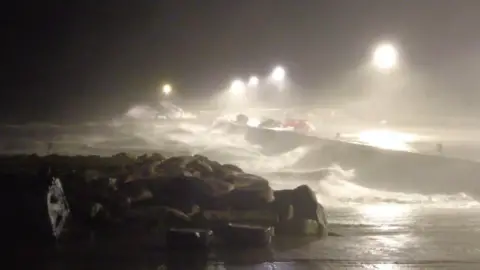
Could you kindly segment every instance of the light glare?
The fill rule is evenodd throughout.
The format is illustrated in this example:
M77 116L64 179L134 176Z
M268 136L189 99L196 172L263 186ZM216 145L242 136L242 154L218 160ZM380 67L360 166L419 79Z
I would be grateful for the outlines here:
M165 84L164 86L163 84L162 90L163 94L168 95L172 92L172 88L170 84Z
M417 136L414 134L397 132L392 130L380 129L382 130L369 130L363 131L358 134L358 141L365 144L376 147L389 150L393 150L411 152L416 151L408 144L417 140L418 140Z
M271 79L272 79L277 82L281 82L284 81L286 74L286 72L284 68L280 66L276 66L278 67L275 67L273 71L272 70Z
M391 44L382 44L378 46L377 46L373 54L373 63L375 67L381 70L390 70L396 67L397 66L398 58L398 52L396 48Z
M253 87L254 87L258 86L259 82L259 81L258 77L254 76L252 76L249 78L248 85L248 86Z
M241 80L237 79L233 81L232 82L229 90L232 94L237 95L243 94L245 90L245 83Z

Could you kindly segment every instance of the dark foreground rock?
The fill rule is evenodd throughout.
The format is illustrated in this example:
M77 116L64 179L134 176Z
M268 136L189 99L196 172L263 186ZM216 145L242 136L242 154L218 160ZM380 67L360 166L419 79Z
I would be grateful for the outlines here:
M122 237L155 232L170 240L180 238L185 242L196 243L197 246L208 245L212 236L222 238L222 242L241 242L238 237L243 239L244 243L261 245L268 244L272 236L284 234L300 236L313 235L321 237L327 235L327 223L323 207L318 203L314 193L308 186L300 186L292 190L273 191L267 180L259 176L246 173L235 165L218 163L203 156L180 156L167 158L158 154L148 156L132 157L126 154L119 154L107 158L95 156L71 157L53 155L44 157L28 156L0 157L0 171L3 179L11 188L8 192L7 201L17 202L9 213L23 226L15 228L39 237L25 237L24 241L35 240L42 243L51 243L79 232L94 232L97 237Z

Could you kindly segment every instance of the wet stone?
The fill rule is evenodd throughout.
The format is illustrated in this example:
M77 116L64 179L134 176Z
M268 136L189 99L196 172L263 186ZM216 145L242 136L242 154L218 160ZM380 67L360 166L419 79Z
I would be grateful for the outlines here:
M323 206L318 202L314 193L308 186L303 185L291 190L282 190L274 192L275 200L273 206L280 215L281 212L282 220L277 226L279 234L311 235L315 230L319 236L325 236L328 234L327 227L327 222L325 212ZM286 211L291 207L293 211L288 210L289 214L285 215ZM288 218L283 218L287 216Z
M233 223L229 223L224 229L220 231L218 235L221 239L224 244L229 246L238 247L259 247L269 245L271 242L275 232L273 227L267 227L252 225Z
M213 232L210 230L195 229L187 228L172 228L167 231L166 238L167 247L173 249L185 249L198 248L203 249L209 247L213 239Z
M21 220L14 229L21 228L45 242L54 242L66 231L92 230L99 234L113 234L111 228L126 232L117 236L129 235L132 239L139 231L129 230L132 224L156 224L166 232L171 229L170 239L180 239L189 246L196 246L195 242L207 241L208 229L223 234L223 238L233 245L237 242L246 245L261 246L269 243L275 226L279 234L308 235L325 235L327 223L323 207L317 201L314 193L307 185L290 190L273 191L267 179L251 174L232 164L222 164L200 155L168 157L158 154L135 157L122 152L111 157L91 156L25 156L0 158L1 169L10 172L8 176L3 177L12 187L8 193L7 202L16 201L15 209L10 211L15 219ZM192 237L201 234L199 239ZM143 230L148 233L147 225ZM203 238L202 230L206 233Z

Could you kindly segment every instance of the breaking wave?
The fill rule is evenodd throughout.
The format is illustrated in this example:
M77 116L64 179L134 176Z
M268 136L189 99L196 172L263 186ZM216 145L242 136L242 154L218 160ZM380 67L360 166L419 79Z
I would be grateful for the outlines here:
M399 191L394 189L382 190L370 185L364 185L365 181L359 181L355 168L347 169L335 164L323 164L317 161L321 155L329 155L328 150L312 146L303 146L275 155L264 155L260 147L249 143L244 139L244 135L227 133L225 129L197 124L172 122L159 125L136 125L132 127L119 127L110 123L90 123L69 126L47 125L5 126L1 132L8 135L0 144L4 153L45 153L45 144L52 142L54 146L54 151L63 154L110 154L121 151L133 151L146 152L165 151L176 154L200 154L221 162L236 164L251 173L258 174L270 180L274 189L289 188L304 184L309 185L316 193L322 203L333 206L356 205L379 203L414 204L430 207L475 207L480 206L473 198L462 192L451 193L447 190L434 194L425 194ZM390 181L387 177L381 181ZM392 176L397 172L391 171Z

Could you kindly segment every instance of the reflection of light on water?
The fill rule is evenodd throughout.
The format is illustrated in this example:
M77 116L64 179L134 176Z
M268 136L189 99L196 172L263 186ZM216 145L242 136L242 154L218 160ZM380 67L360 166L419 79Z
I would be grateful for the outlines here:
M384 256L389 253L395 253L401 250L407 250L411 246L416 246L418 240L416 235L410 232L409 226L412 224L412 208L406 205L392 204L378 204L374 205L366 205L358 209L359 213L364 217L367 223L372 222L374 225L375 234L370 239L374 241L369 252L375 255ZM384 263L382 264L375 264L374 269L405 269L393 263Z
M360 212L366 219L374 221L391 222L395 220L403 218L408 217L411 212L411 210L408 206L395 204L377 204L375 205L370 205L364 206L359 209Z
M352 268L348 267L348 269L365 269L386 270L408 269L412 269L407 266L401 264L391 263L375 263L373 264L370 263L366 264L359 264ZM288 270L301 269L305 269L300 267L294 262L274 262L272 263L264 263L260 265L255 265L250 269L284 269ZM340 262L340 266L334 263L330 264L329 265L328 269L347 269L345 265ZM323 269L321 266L314 269ZM227 269L222 267L217 269ZM361 259L358 260L361 261Z
M414 151L408 144L408 143L416 141L417 136L413 134L403 133L398 132L389 130L369 130L361 132L358 136L358 140L363 143L376 147L384 149L392 150L405 151Z
M401 269L405 269L404 266L395 264L393 263L389 263L385 264L377 264L373 265L374 268L372 269L385 270L392 270Z

